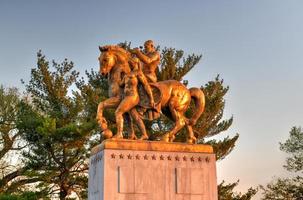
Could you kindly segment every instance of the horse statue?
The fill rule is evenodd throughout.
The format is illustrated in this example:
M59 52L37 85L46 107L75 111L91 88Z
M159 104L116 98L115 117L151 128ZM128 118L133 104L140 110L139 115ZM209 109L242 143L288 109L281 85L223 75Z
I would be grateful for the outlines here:
M138 75L140 71L140 62L129 52L118 46L110 45L112 46L107 46L99 47L101 53L99 57L100 71L101 75L108 77L109 91L109 98L99 103L97 114L97 120L105 138L109 138L113 137L118 139L123 138L122 132L123 130L123 114L128 113L131 119L129 124L130 138L132 139L136 138L133 127L133 121L137 125L141 132L144 140L148 138L146 134L145 126L142 119L142 114L137 111L140 107L140 95L138 89ZM185 126L186 126L188 133L186 142L191 144L196 143L196 138L193 131L192 126L195 125L198 119L204 111L205 103L205 97L203 92L198 88L192 88L188 89L181 83L175 80L167 80L154 83L149 83L152 87L156 87L161 93L158 105L166 116L175 122L174 127L162 136L162 141L173 142L177 133ZM103 110L107 108L116 108L115 114L117 125L117 134L114 136L108 128L106 120L103 116ZM192 117L189 119L184 115L190 104L192 98L195 104L196 110Z

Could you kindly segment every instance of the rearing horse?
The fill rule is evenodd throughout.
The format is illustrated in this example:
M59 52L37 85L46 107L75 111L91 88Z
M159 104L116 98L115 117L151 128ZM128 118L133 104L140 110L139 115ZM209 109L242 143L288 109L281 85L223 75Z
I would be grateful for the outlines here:
M161 109L169 112L164 113L175 122L175 126L162 137L162 141L172 142L175 138L175 136L185 125L188 132L187 138L187 142L192 144L196 142L196 138L191 127L196 124L196 122L203 112L205 105L205 97L203 92L198 88L192 88L188 89L181 83L175 80L167 80L155 83L151 83L160 90L162 94L162 98L160 100ZM103 75L108 75L108 78L110 90L110 98L104 101L99 104L97 118L102 130L106 136L107 132L110 138L112 135L107 128L106 121L103 117L102 113L104 108L117 107L121 100L121 90L119 85L122 80L123 73L126 74L130 73L129 63L127 59L131 59L131 54L120 47L116 46L112 46L108 49L109 46L100 47L101 54L99 58L100 64L100 73ZM190 105L191 99L194 99L195 105L196 107L195 112L190 119L186 118L184 114ZM138 124L144 125L141 118L136 117L135 121ZM112 81L114 80L120 80L118 81Z
M103 116L103 110L107 108L116 108L120 104L122 96L123 91L120 86L123 79L124 75L129 74L131 70L128 63L129 58L131 54L122 48L117 46L105 46L103 47L99 47L100 51L102 52L98 59L100 64L100 68L99 70L101 75L107 75L108 79L109 91L109 98L99 103L98 107L97 116L97 120L106 139L112 137L112 132L108 128L106 119Z

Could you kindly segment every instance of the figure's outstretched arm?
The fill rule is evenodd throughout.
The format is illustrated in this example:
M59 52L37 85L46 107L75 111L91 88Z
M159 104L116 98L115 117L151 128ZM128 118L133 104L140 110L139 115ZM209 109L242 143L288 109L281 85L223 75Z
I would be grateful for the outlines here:
M135 49L134 52L139 59L145 64L149 64L153 62L158 60L160 57L158 53L157 52L151 55L152 56L147 56L140 51L139 49Z

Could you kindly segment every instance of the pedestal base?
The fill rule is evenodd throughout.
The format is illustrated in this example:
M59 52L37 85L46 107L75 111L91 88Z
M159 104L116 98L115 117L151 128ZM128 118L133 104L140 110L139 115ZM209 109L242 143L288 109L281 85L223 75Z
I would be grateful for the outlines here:
M90 160L88 198L90 200L217 200L216 165L215 167L216 160L211 146L205 145L192 145L177 143L171 143L144 141L140 141L120 140L116 141L112 140L106 140L100 145L94 148Z

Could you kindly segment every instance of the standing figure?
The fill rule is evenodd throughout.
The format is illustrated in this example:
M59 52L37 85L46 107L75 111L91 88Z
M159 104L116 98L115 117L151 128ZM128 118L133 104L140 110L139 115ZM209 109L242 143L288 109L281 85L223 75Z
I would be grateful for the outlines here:
M124 123L123 115L128 112L131 116L131 120L135 120L142 134L141 139L148 139L145 127L142 120L140 120L137 112L135 106L139 104L140 98L139 100L138 83L139 82L142 84L147 94L150 99L152 104L154 104L154 102L151 89L144 75L142 77L141 66L141 62L136 58L134 58L129 61L132 69L131 73L125 75L121 83L120 87L124 88L123 97L120 103L115 112L116 121L117 127L117 134L113 137L119 139L123 138L123 127ZM131 124L131 132L129 138L134 140L136 137L133 128L132 121Z

